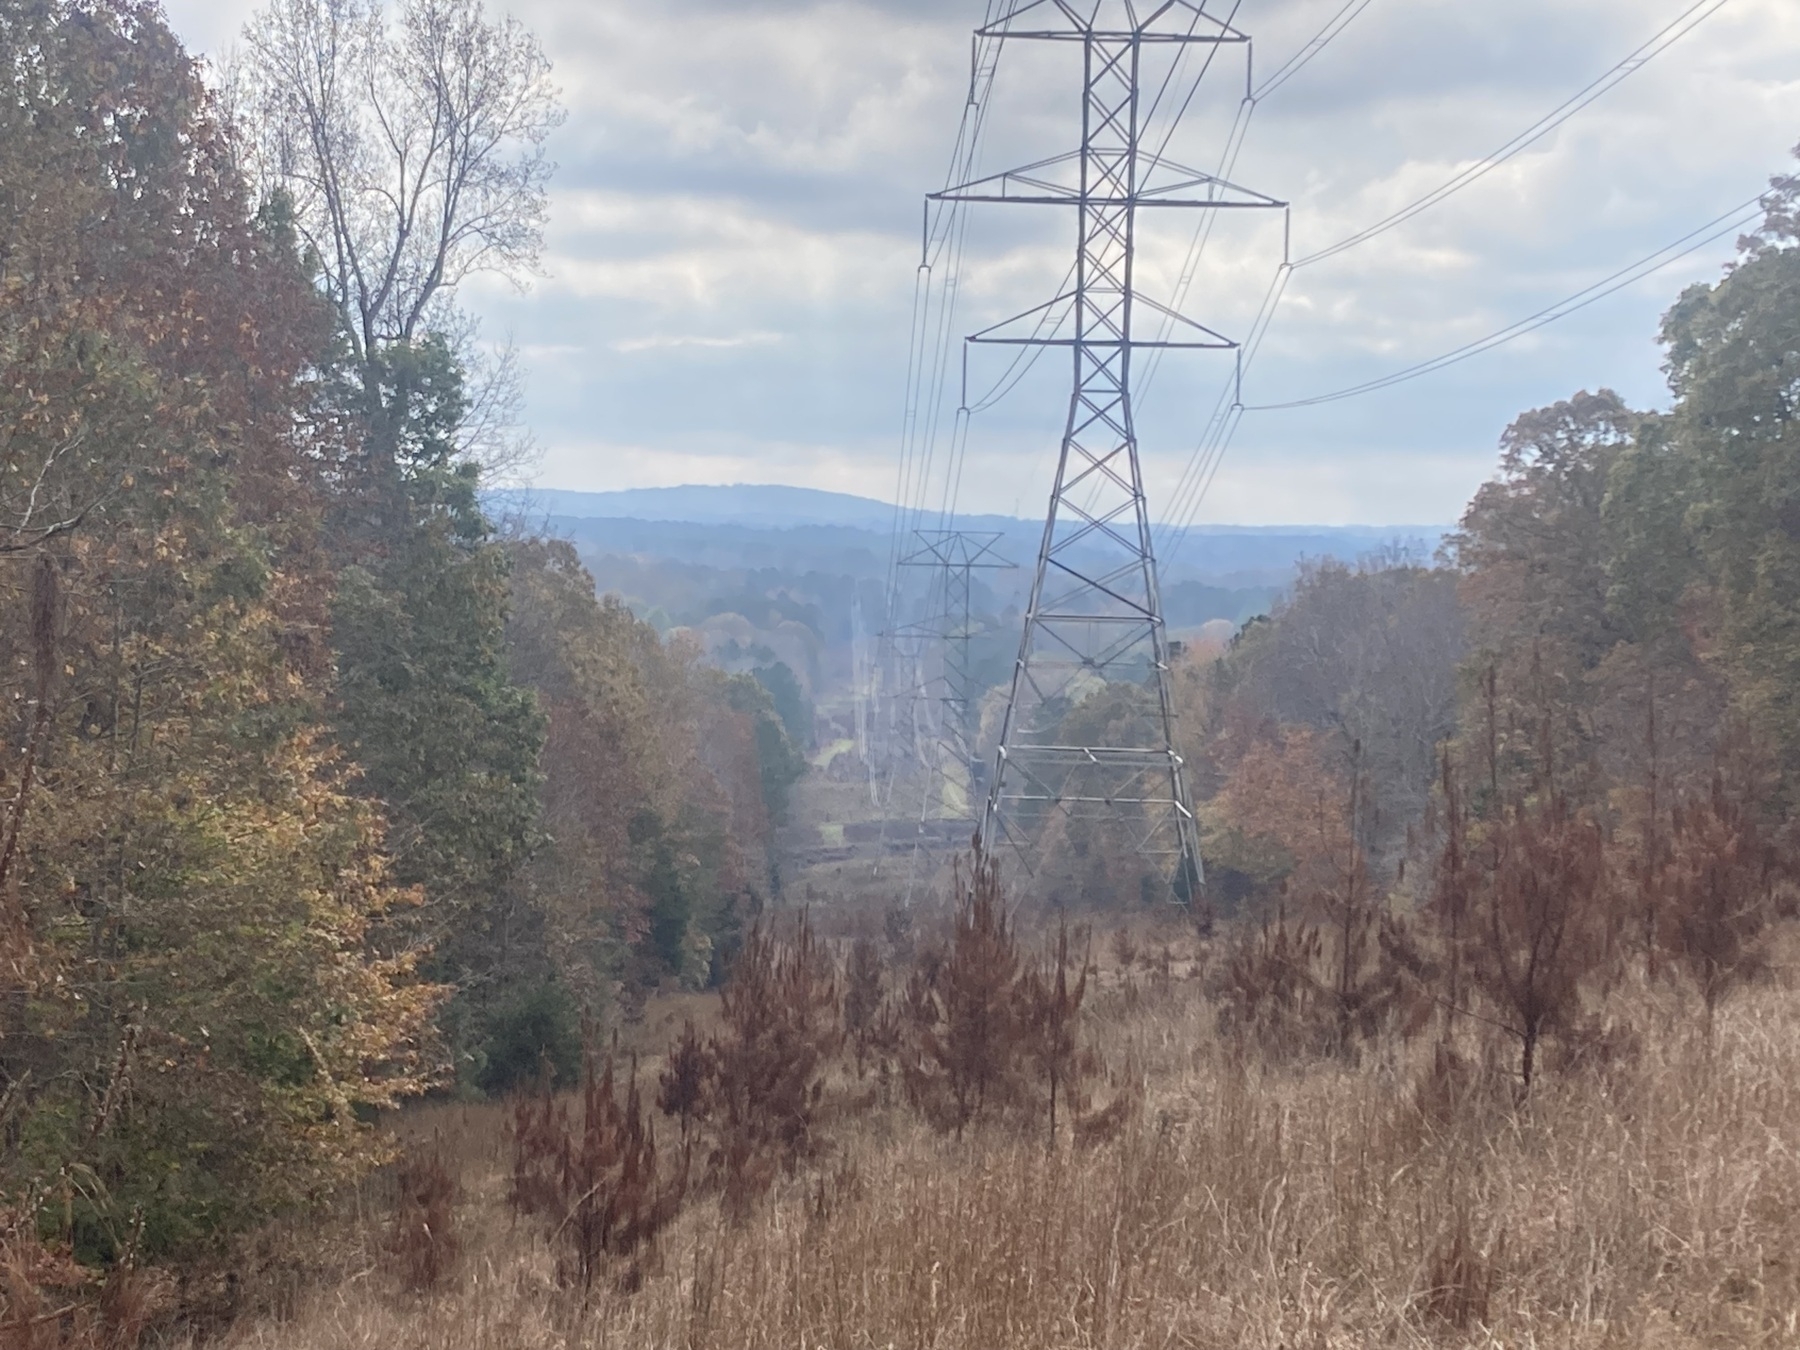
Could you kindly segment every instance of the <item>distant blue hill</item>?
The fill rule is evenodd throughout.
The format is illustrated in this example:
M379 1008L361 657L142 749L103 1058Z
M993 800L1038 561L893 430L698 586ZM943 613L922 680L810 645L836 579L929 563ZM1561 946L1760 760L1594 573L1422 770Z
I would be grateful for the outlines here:
M887 574L896 515L893 505L858 496L776 484L634 489L610 492L579 492L554 489L498 492L488 502L499 512L575 543L593 568L601 557L626 555L726 570L757 569L882 577ZM1441 526L1244 526L1204 525L1158 540L1165 589L1187 581L1234 588L1285 588L1300 560L1333 558L1348 562L1397 551L1417 561L1429 561L1447 530ZM988 579L1006 593L1027 585L1042 533L1042 521L993 515L964 515L955 518L955 528L997 534L997 552L1021 570ZM935 512L901 524L904 532L941 525ZM1086 559L1096 566L1113 555L1105 550Z
M595 492L540 489L506 495L527 504L527 509L551 516L580 519L623 519L778 528L809 526L829 526L888 532L894 523L895 507L873 499L815 489L777 485L732 485L728 486L686 486Z
M531 514L570 519L618 519L773 528L826 526L881 532L894 528L896 508L892 504L864 497L795 486L738 484L734 485L699 485L592 492L551 489L509 490L494 497ZM1425 540L1434 548L1448 527L1397 524L1338 526L1293 525L1269 526L1203 525L1185 531L1189 539L1232 536L1268 536L1369 546L1391 539ZM1020 519L998 515L957 515L957 528L1008 531L1022 523L1041 526L1041 517ZM928 512L928 525L936 526L936 512Z

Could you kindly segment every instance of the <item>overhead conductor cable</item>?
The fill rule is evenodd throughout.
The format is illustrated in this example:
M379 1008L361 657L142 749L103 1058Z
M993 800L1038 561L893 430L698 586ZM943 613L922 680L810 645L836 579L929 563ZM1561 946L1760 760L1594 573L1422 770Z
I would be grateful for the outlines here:
M1721 237L1705 233L1714 226L1743 212L1740 206L1627 269L1486 338L1390 376L1345 390L1279 404L1245 405L1235 389L1222 396L1184 471L1177 493L1177 509L1163 526L1165 536L1172 536L1168 552L1173 557L1195 519L1244 413L1330 402L1368 392L1426 374L1497 346L1584 307L1649 273L1636 270L1651 264L1650 272ZM1643 67L1724 7L1730 0L1699 0L1588 85L1499 147L1411 203L1334 244L1286 262L1279 268L1241 355L1233 384L1241 386L1294 271L1322 262L1380 236L1476 182L1560 126Z

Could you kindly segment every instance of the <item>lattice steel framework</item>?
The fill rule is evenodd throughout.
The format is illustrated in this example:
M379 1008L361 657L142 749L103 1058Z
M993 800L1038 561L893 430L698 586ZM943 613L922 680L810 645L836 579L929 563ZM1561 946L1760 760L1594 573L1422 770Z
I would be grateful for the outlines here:
M954 530L918 530L914 532L916 547L899 561L902 567L928 569L936 575L931 589L933 613L920 622L900 628L899 636L923 639L936 649L940 665L935 698L940 710L933 750L932 774L939 780L959 779L973 823L978 823L985 768L978 754L980 695L971 665L971 645L977 634L973 605L975 572L1012 569L1015 565L997 552L1003 534ZM942 787L940 783L928 785L928 792Z
M1055 815L1112 821L1139 853L1156 859L1177 900L1195 897L1203 879L1197 831L1174 731L1169 656L1132 411L1131 376L1134 350L1155 347L1235 351L1236 343L1139 295L1132 286L1138 214L1143 208L1284 209L1286 204L1168 160L1144 148L1143 65L1147 51L1189 44L1246 45L1248 36L1185 0L1140 4L1127 0L1023 0L978 36L1079 44L1083 64L1080 149L934 194L936 201L1073 206L1079 225L1073 290L968 338L968 342L1067 347L1072 357L1073 392L982 825L984 839L1009 838L1029 860ZM1133 687L1120 714L1102 720L1081 711L1088 697L1120 685ZM1167 340L1138 339L1133 320L1145 308L1175 323Z

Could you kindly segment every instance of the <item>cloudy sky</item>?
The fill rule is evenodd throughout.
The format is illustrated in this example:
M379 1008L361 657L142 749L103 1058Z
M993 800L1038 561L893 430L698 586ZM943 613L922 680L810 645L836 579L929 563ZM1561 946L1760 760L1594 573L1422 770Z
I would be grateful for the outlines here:
M515 0L512 11L544 40L571 116L552 146L558 164L543 272L523 293L496 281L466 291L489 336L512 339L523 355L542 486L581 489L729 482L793 483L894 498L923 194L942 185L968 85L970 40L983 0ZM1247 404L1282 402L1352 385L1455 348L1578 291L1751 197L1800 139L1800 5L1793 0L1725 0L1718 12L1564 126L1462 192L1372 242L1295 273L1244 390ZM1538 120L1691 7L1692 0L1372 0L1331 45L1257 106L1233 179L1292 204L1295 254L1325 246L1404 206ZM1646 407L1664 402L1656 319L1682 285L1714 277L1732 250L1727 239L1531 337L1429 377L1343 403L1247 415L1198 517L1211 523L1420 523L1449 521L1494 463L1496 437L1517 411L1606 384ZM1042 509L1067 396L1067 358L1041 360L1003 402L973 419L957 498L964 509L1031 515ZM952 338L1054 296L1073 252L1070 212L1006 206L970 213ZM1073 147L1080 74L1067 55L1020 43L1003 52L980 156L988 172ZM1170 500L1229 367L1218 355L1180 354L1163 363L1143 398L1139 427L1152 505ZM1279 218L1242 218L1214 233L1184 310L1228 335L1246 331L1282 257ZM1237 25L1254 36L1256 70L1273 71L1345 7L1345 0L1241 0ZM1242 91L1242 69L1223 57L1168 146L1174 159L1213 168ZM210 0L167 0L172 22L193 48L217 54L231 43L249 8ZM1170 299L1189 242L1190 218L1154 221L1142 243L1141 288ZM979 395L1002 372L991 349L971 358L969 385ZM952 412L960 394L960 356L952 355L945 397Z

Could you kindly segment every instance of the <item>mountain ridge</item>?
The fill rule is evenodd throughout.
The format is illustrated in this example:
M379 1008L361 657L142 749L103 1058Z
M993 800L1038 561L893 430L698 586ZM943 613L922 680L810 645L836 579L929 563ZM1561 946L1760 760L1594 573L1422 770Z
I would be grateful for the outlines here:
M830 526L891 532L898 510L893 504L852 494L778 484L695 485L590 492L552 488L509 489L491 495L504 509L526 515L581 519L620 519L780 528L803 526ZM1185 535L1298 535L1377 540L1399 537L1440 538L1453 527L1410 523L1327 525L1296 523L1277 525L1206 524L1185 527ZM954 518L955 528L1009 531L1020 524L1041 524L1041 519L985 513L958 514Z

